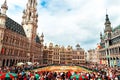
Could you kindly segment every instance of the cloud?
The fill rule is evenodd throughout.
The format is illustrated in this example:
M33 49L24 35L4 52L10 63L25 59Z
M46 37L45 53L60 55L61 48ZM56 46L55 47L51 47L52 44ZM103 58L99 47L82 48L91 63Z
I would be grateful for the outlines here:
M82 44L85 45L85 42L87 46L89 41L90 42L88 38L88 37L92 38L90 39L94 38L94 40L93 41L92 40L91 41L91 43L93 43L95 40L98 41L98 37L95 36L93 35L97 33L99 37L99 35L100 31L99 32L98 34L98 29L99 30L98 27L102 27L98 26L99 22L100 21L96 21L96 18L99 18L94 12L94 9L90 9L93 10L93 12L88 10L89 9L85 9L92 5L86 3L85 5L87 6L82 6L84 7L78 5L81 2L77 2L78 4L76 5L75 6L74 2L70 1L68 2L67 0L65 1L69 3L63 3L66 4L66 5L59 8L59 9L52 11L53 15L52 13L51 15L51 10L54 10L49 8L49 5L47 5L47 10L45 7L43 11L43 13L45 13L39 17L43 17L45 18L43 19L47 19L46 21L47 22L43 23L44 27L45 25L49 27L44 28L45 30L44 32L49 34L50 37L51 35L52 37L48 39L50 39L54 41L59 44L65 43L63 44L66 46L70 44L74 46L75 45L78 43L80 43L82 48ZM58 4L60 3L52 2L51 5L52 3L57 5ZM54 6L50 7L52 8L56 7ZM96 45L95 43L93 44L90 45ZM70 11L68 10L67 12L67 9L70 9ZM83 0L82 3L85 3ZM89 13L84 13L84 12L88 12ZM47 17L46 14L45 14L46 12L47 13ZM63 9L62 7L63 7L65 8ZM44 14L46 15L44 17ZM41 24L43 22L39 23ZM95 32L96 30L97 30L97 32ZM100 14L99 12L98 15ZM97 22L97 27L96 25ZM42 14L41 12L40 14ZM48 20L47 18L49 18ZM46 34L47 36L48 34ZM67 39L66 37L67 35ZM74 4L71 4L72 3ZM58 10L60 11L57 11ZM80 11L81 10L83 11ZM41 19L42 20L43 18ZM94 37L97 37L95 38Z
M119 0L115 1L109 0L110 1L104 0L38 0L38 9L39 17L38 28L37 32L40 33L42 33L43 32L45 36L45 43L49 44L49 42L53 42L53 43L66 46L69 45L73 46L74 47L77 43L81 44L79 45L86 50L93 48L95 48L97 43L99 43L100 39L99 38L100 32L103 32L104 28L104 24L105 20L106 9L108 9L107 13L108 12L110 20L112 24L112 27L117 27L115 26L119 25L120 17L119 19L120 13L119 9L120 7L120 2ZM9 17L10 17L21 24L22 17L22 13L24 8L26 8L26 6L27 0L7 0L8 2L9 9L7 13ZM0 5L2 4L4 0L0 0Z

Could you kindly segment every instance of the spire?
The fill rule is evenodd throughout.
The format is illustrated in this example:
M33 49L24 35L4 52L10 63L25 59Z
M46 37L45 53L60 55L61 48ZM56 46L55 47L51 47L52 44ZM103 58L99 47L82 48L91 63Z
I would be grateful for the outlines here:
M6 14L7 9L8 11L7 1L5 0L1 7L1 12L2 14Z
M8 9L7 2L6 0L5 0L2 6L0 7L3 8Z
M44 39L44 34L42 33L40 37L40 40L43 45Z
M44 36L43 32L41 35L42 39Z
M6 12L8 10L7 1L5 0L3 4L1 5L0 14L0 26L1 24L4 28L5 27L6 17L7 17Z
M36 25L37 28L38 17L37 8L37 0L28 0L28 4L27 2L26 8L23 12L23 16L22 19L23 17L22 23L23 25L28 23L32 23L32 24Z
M110 24L111 24L109 20L108 14L106 14L106 17L105 22L106 20L105 25Z
M112 30L111 26L111 22L109 20L108 14L106 13L105 25L104 23L105 27L104 33L105 32L111 32Z
M102 37L102 32L100 32L100 36Z
M78 50L80 50L80 45L78 43L76 46L77 51Z
M102 41L102 32L100 32L100 38Z

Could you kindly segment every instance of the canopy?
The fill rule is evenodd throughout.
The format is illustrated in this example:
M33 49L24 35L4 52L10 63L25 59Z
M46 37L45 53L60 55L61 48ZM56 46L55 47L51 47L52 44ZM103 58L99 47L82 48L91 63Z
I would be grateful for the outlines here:
M30 62L25 62L29 65L32 65L34 63Z
M19 62L18 64L17 62L17 66L20 66L25 64L23 62Z

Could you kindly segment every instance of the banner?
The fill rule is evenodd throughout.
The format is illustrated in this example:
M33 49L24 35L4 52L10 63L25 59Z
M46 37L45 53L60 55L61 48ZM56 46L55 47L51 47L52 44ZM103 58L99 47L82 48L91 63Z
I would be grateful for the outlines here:
M108 60L106 60L106 65L108 65Z
M2 54L4 54L4 48L2 48L1 51Z
M120 68L120 60L117 60L117 66L119 66Z
M114 66L117 65L116 60L114 60Z
M100 60L100 64L102 64L102 60Z
M110 65L111 67L114 66L114 61L112 60L110 60Z

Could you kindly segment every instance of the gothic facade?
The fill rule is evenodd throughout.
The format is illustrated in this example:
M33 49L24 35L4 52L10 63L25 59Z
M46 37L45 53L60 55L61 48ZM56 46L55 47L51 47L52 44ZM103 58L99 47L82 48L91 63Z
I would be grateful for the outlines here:
M99 51L100 55L100 64L104 64L109 66L112 67L116 66L120 66L120 25L114 28L111 27L111 22L109 20L108 14L106 14L105 25L104 34L100 33L100 41L101 39L100 43L100 47Z
M25 10L23 11L22 24L20 24L16 22L7 16L6 11L7 13L8 8L6 0L5 1L1 7L0 18L0 66L10 66L14 65L19 62L25 62L29 61L34 62L39 62L41 65L43 61L42 56L43 58L42 49L44 40L44 36L43 34L40 36L35 33L37 33L37 29L38 25L37 24L38 20L37 5L37 0L28 0L27 6Z
M99 64L99 55L97 47L96 49L92 49L88 50L88 58L87 62L90 63L95 64Z

